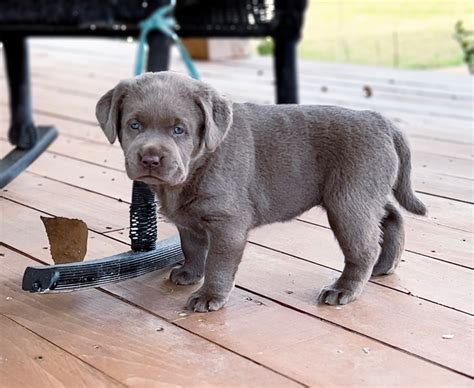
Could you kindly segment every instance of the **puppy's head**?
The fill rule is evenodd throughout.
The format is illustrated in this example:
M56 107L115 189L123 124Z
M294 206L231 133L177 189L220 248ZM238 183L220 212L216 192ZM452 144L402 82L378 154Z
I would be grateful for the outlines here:
M138 180L153 185L178 185L186 181L195 161L205 153L214 152L226 136L232 122L232 106L230 102L218 94L216 90L201 82L172 72L147 73L131 79L121 81L116 87L105 94L98 102L96 108L96 116L101 127L111 144L118 138L124 152L127 175L133 180Z

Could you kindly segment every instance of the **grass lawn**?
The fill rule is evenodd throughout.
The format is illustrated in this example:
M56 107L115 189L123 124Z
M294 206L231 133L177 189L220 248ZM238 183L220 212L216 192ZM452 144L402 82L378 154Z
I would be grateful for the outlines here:
M299 52L302 58L336 62L391 66L406 68L434 68L459 65L463 64L462 53L458 44L453 38L454 26L457 20L463 20L466 27L470 29L474 28L474 1L470 0L309 0L309 6L306 15L304 33Z

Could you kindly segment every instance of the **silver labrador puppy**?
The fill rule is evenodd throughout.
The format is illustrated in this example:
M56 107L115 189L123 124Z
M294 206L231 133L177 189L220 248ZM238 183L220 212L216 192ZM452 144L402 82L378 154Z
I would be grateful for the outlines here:
M403 219L392 198L411 213L422 215L427 211L422 202L415 197L410 182L410 150L401 131L379 114L371 111L355 111L333 106L263 105L232 103L207 84L172 72L148 73L121 82L101 98L96 107L97 119L111 144L118 138L124 151L127 173L130 179L146 182L158 195L163 213L178 227L185 259L184 266L172 270L170 278L174 283L184 285L197 283L204 277L202 287L188 299L188 308L201 312L218 310L225 304L233 287L236 272L242 256L249 230L260 225L291 220L312 207L320 204L326 210L330 224L345 257L345 267L339 279L320 291L319 301L328 304L346 304L356 299L371 276L393 273L404 247Z

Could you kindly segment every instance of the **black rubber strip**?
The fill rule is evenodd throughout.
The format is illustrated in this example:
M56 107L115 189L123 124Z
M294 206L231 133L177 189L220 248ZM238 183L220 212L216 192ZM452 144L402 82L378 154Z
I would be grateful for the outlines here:
M132 278L182 262L184 258L181 248L179 235L157 243L156 249L146 252L127 252L101 259L87 261L80 263L63 264L47 266L27 267L24 274L22 285L23 290L35 293L55 293L72 291L101 286Z

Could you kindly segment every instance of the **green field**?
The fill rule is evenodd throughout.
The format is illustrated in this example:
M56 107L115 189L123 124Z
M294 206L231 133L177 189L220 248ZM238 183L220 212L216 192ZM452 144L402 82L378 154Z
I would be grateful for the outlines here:
M403 68L435 68L459 65L463 64L463 55L457 42L453 39L454 27L457 20L463 20L466 27L472 29L474 25L474 0L309 0L309 7L306 14L304 33L299 52L301 58L335 62L391 66Z

